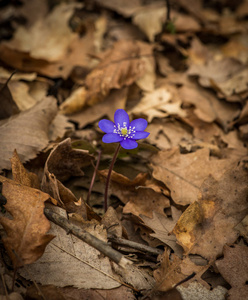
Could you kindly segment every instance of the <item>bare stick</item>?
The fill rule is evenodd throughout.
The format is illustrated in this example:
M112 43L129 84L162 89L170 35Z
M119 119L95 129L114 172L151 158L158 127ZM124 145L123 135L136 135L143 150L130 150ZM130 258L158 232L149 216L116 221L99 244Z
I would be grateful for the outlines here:
M109 205L108 200L108 189L109 187L111 174L114 166L114 164L118 155L119 151L121 147L120 143L119 145L118 143L118 147L117 147L112 160L107 177L105 190L104 203L104 208L106 213L107 210Z
M105 242L102 241L89 233L85 231L81 228L71 223L65 218L54 212L50 209L49 208L45 208L44 212L46 216L48 219L64 229L65 231L74 235L85 242L99 251L119 265L124 268L125 268L127 264L131 264L132 262L125 258L122 254L115 250L111 247Z
M163 251L159 249L155 248L145 245L139 243L124 239L112 237L110 237L109 240L113 243L119 245L126 246L131 248L136 249L143 252L149 253L153 255L158 255L163 253L165 251Z

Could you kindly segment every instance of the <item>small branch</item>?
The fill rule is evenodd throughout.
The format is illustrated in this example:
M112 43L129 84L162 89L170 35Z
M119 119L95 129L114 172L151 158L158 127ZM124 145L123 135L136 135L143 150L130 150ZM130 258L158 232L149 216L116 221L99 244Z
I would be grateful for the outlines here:
M109 205L108 200L108 190L110 182L111 175L114 165L115 162L118 155L119 151L121 147L120 143L119 145L118 143L118 147L117 147L112 160L107 177L105 190L104 203L104 208L106 213L107 210Z
M124 239L114 237L110 237L109 240L113 243L118 245L125 246L141 251L154 255L158 255L163 253L165 251L163 251L159 249L155 248L145 245L139 243Z
M61 227L67 232L72 234L96 249L112 260L119 265L125 269L127 265L132 263L132 262L125 258L122 254L115 250L107 244L107 243L100 240L94 236L75 225L71 223L65 218L54 212L50 209L49 208L45 208L44 213L49 220Z

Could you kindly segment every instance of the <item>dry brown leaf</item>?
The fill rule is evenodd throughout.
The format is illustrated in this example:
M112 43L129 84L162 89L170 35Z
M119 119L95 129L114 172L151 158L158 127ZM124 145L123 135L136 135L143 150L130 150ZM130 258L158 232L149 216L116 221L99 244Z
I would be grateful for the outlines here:
M171 19L175 27L176 32L186 32L184 33L191 32L195 32L200 30L201 28L200 24L199 23L196 19L189 15L179 12L172 10L171 13Z
M172 214L172 218L167 217L166 215L162 215L156 212L153 212L153 218L149 218L145 216L141 215L141 219L143 220L145 225L152 229L155 232L150 234L150 236L157 238L165 244L171 247L178 256L182 256L182 249L176 242L176 238L172 231L181 214L182 213L173 206L171 206Z
M46 147L49 141L48 136L48 130L51 122L57 114L57 109L56 100L52 97L48 97L38 103L30 109L23 112L9 119L3 124L0 127L0 134L1 142L4 147L1 147L0 154L0 169L10 169L11 165L9 160L12 156L14 149L16 149L23 163L35 157L42 149Z
M11 81L9 84L9 88L12 96L20 111L23 111L28 109L35 105L38 101L32 97L29 93L29 87L27 83L20 81Z
M121 238L123 229L122 228L121 222L118 217L116 210L113 207L109 206L107 211L104 215L101 221L101 224L107 229L108 235Z
M126 199L124 200L129 200L128 202L123 209L123 213L131 213L137 216L144 215L148 217L152 217L152 213L151 206L154 211L155 211L162 214L164 213L164 209L168 208L170 205L169 197L168 199L164 194L156 192L151 188L147 187L141 187L136 191L130 192L130 193L126 195L125 191L122 192L124 195Z
M224 56L234 58L238 60L245 65L248 61L248 49L247 40L247 36L244 32L244 34L241 34L233 36L228 42L221 47L221 50Z
M49 134L48 136L50 141L56 141L63 138L64 137L66 133L74 131L75 127L74 126L69 120L66 116L58 114L57 114L50 125L49 130Z
M224 278L232 287L228 292L228 299L233 300L243 300L248 298L248 288L247 284L248 278L248 247L244 245L240 246L239 245L235 245L230 247L224 245L224 259L218 260L215 263L219 271Z
M226 299L227 289L222 286L218 285L218 286L212 289L207 288L203 285L195 281L190 283L189 283L187 287L180 285L177 288L180 292L183 297L184 300L191 300L195 298L195 299L214 300L224 300Z
M188 71L187 72L188 75L198 75L199 77L199 83L204 87L212 87L212 86L211 82L214 81L217 85L217 83L224 82L230 78L238 72L243 68L242 64L238 61L234 59L230 58L225 58L221 60L216 60L212 59L208 60L206 64L204 65L194 65L196 64L191 65Z
M238 166L227 171L217 180L211 175L204 181L200 189L199 200L190 205L180 218L177 223L174 229L179 244L183 246L184 250L189 253L198 254L208 259L215 259L222 254L224 244L231 244L235 242L238 236L235 226L242 221L247 214L248 210L247 198L248 188L248 177L247 170L241 161Z
M73 40L77 38L77 34L72 32L68 25L69 20L73 13L76 8L81 8L83 4L75 3L62 3L56 6L51 13L47 15L46 19L38 19L37 22L27 29L21 26L17 27L14 37L11 41L4 43L9 47L16 50L24 52L29 53L31 57L37 59L41 59L52 62L57 61L62 59L66 56L69 46Z
M22 296L18 293L14 292L11 292L13 293L7 295L7 296L0 295L0 300L24 300Z
M72 93L68 98L66 98L64 102L60 105L60 109L62 114L71 114L75 113L79 111L85 106L86 100L86 92L85 87L80 87L75 90Z
M247 91L248 79L248 71L246 67L244 66L243 68L232 75L232 77L223 82L217 82L213 79L211 82L213 86L216 90L221 92L225 96L231 96L234 94L239 94L243 92Z
M98 3L98 5L105 7L111 10L115 11L120 14L124 16L124 17L128 17L132 16L133 13L141 7L142 7L142 1L140 0L127 1L123 0L95 0L96 3Z
M87 125L88 124L100 119L101 118L106 115L110 120L114 121L114 114L117 109L125 109L126 100L127 98L128 89L127 87L119 90L115 90L111 91L109 95L103 101L92 106L81 112L72 115L70 118L72 120L79 123L79 127L81 128Z
M160 5L151 5L145 6L133 15L132 22L136 25L145 33L147 37L150 42L154 42L155 36L161 32L162 31L164 22L165 22L167 10L165 6L161 6L161 2Z
M66 300L85 299L104 300L102 299L114 300L118 299L127 300L135 300L136 298L132 290L124 286L121 286L117 288L108 290L100 289L80 289L73 287L67 287L61 288L50 285L45 286L38 286L41 290L43 295L48 299L55 300ZM31 299L35 300L39 300L40 296L39 292L35 286L32 286L28 288L26 295Z
M158 269L154 271L154 277L156 281L156 289L160 291L165 291L169 290L182 280L189 276L194 272L196 275L194 279L204 284L204 281L200 279L201 275L210 267L208 266L198 266L191 261L189 257L181 259L177 256L173 254L171 259L169 259L169 254L165 251L161 258L161 264ZM204 286L207 286L206 282Z
M0 56L2 61L16 69L28 72L36 72L40 74L54 78L60 77L64 78L68 78L74 67L76 65L80 67L85 67L89 68L89 62L88 53L94 53L94 49L93 45L94 39L94 31L91 27L87 29L86 35L82 37L78 37L69 44L68 53L64 59L60 61L56 62L49 62L44 60L36 59L32 58L28 53L14 50L3 44L0 45Z
M146 180L147 175L145 172L144 174L140 173L132 180L112 170L110 188L110 192L119 198L122 202L126 204L123 209L123 213L131 213L137 216L141 214L146 215L144 216L152 217L152 213L151 206L153 207L153 210L159 213L164 214L164 209L170 207L170 202L163 192L163 188L158 189L149 182L149 180ZM98 173L105 177L107 176L108 170L102 170Z
M82 213L82 208L81 204L70 190L64 186L61 182L66 180L73 176L83 176L84 174L81 168L88 166L93 158L86 150L72 149L71 146L71 140L72 139L68 138L57 145L51 152L46 162L44 170L44 174L42 180L41 187L43 191L49 194L59 202L69 212L75 212Z
M24 80L30 82L34 81L37 77L37 74L35 73L28 73L16 72L13 76L12 73L14 72L11 72L6 69L2 67L0 67L0 76L1 80L4 79L6 80L9 79L12 74L11 80L17 81L22 80Z
M67 138L54 147L47 160L46 164L48 169L50 173L54 174L58 180L62 182L68 180L72 176L83 176L84 174L82 168L89 166L94 158L92 155L90 155L88 150L73 149L71 145L71 139Z
M13 178L14 181L23 185L26 186L38 189L40 189L40 183L37 175L31 172L29 172L26 170L21 162L16 150L15 150L11 159L12 172Z
M113 48L107 51L104 55L101 62L86 77L86 86L88 90L88 101L91 105L97 102L108 95L111 89L119 89L125 86L129 86L144 74L146 66L144 62L141 58L141 55L151 55L152 46L150 47L150 51L146 53L142 53L142 43L133 41L127 41L119 41L114 44Z
M205 122L211 122L215 121L221 125L226 130L231 121L235 119L238 115L240 111L239 105L235 103L228 103L220 100L212 93L196 85L192 85L188 86L184 86L179 90L179 94L183 102L193 104L195 107L194 112L199 119Z
M0 97L1 105L0 116L0 120L9 118L10 117L20 112L20 111L13 98L9 88L7 84L7 82L3 83L5 84L0 83Z
M145 93L145 95L136 106L129 111L129 113L138 114L145 114L148 118L148 122L150 122L156 117L163 118L170 115L175 115L185 117L186 115L185 111L181 109L181 102L174 99L172 99L172 95L168 89L164 87L160 88L148 93Z
M181 154L179 148L177 147L170 150L161 151L152 157L151 161L151 165L153 169L153 177L158 180L162 181L170 190L172 199L178 204L183 205L187 205L197 200L197 196L202 183L207 178L209 174L213 174L214 178L219 179L224 173L227 170L231 167L233 161L226 159L210 159L209 149L201 149L195 152L186 154Z
M0 221L6 232L7 236L3 238L4 245L13 263L14 267L18 267L35 262L35 261L42 256L48 243L55 237L50 234L46 234L50 228L50 224L44 215L44 202L50 198L49 195L35 189L22 185L4 177L0 176L0 180L3 184L2 194L4 195L7 200L7 204L5 206L6 210L12 215L13 219L9 219L6 217L1 217Z
M57 237L48 245L44 254L38 261L33 264L20 269L19 272L24 278L33 280L44 285L52 284L59 287L70 286L74 286L78 288L93 289L95 288L110 289L120 286L119 280L115 280L115 276L108 258L100 255L100 252L81 240L74 236L68 233L63 229L51 222L51 228L50 232ZM92 226L94 236L106 242L107 241L106 232L101 225ZM66 213L62 208L54 207L55 212L64 217L66 217Z
M155 121L155 119L153 123L148 125L147 129L146 130L151 133L150 134L146 140L152 144L156 145L157 147L161 149L161 150L168 149L175 147L181 143L183 141L191 141L193 138L192 134L185 128L185 124L179 122L175 120L171 121L171 120L163 120Z
M112 171L111 176L111 182L114 182L126 187L129 187L136 188L136 187L144 185L148 175L147 173L140 173L132 180L131 180L127 177L121 174L114 171ZM107 178L108 173L108 169L104 169L106 170L99 170L98 173L102 176L106 178Z

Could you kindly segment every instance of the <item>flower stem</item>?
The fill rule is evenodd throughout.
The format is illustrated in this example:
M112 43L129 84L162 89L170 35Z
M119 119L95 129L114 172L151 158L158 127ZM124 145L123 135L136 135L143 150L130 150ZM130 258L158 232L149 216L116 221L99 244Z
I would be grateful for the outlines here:
M109 187L111 174L117 157L120 149L121 147L120 143L119 145L118 143L118 147L117 147L113 157L112 161L110 165L109 171L107 177L105 190L104 205L105 212L107 211L108 207L108 189Z
M98 153L97 163L95 167L93 163L92 162L94 169L94 171L91 182L88 193L86 203L89 204L89 202L92 190L94 184L97 171L99 166L102 150L99 150Z

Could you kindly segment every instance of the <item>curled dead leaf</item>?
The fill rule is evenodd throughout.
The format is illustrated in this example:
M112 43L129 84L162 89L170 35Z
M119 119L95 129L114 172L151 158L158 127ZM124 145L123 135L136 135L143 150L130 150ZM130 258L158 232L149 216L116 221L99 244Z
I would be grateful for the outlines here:
M42 256L48 243L54 238L54 236L46 233L50 228L50 224L44 214L44 202L48 200L51 196L38 190L22 185L4 177L0 176L0 180L3 185L2 193L7 200L7 204L5 206L6 210L11 214L13 219L10 219L6 217L1 217L0 222L6 232L7 236L3 238L3 242L8 254L13 262L14 267L18 267L35 262L35 261Z

